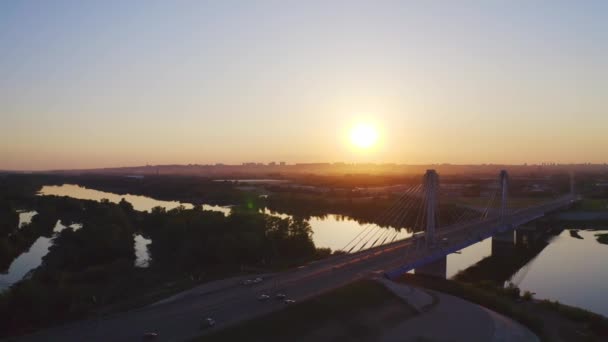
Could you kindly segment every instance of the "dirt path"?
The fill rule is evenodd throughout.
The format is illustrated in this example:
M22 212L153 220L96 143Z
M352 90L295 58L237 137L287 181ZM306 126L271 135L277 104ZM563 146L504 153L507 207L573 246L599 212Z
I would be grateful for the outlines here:
M538 337L522 325L502 315L478 305L450 295L435 291L413 287L402 283L387 282L386 280L380 280L394 293L405 300L414 300L412 306L422 302L427 303L427 309L421 310L420 314L403 322L393 329L386 332L382 337L382 341L463 341L514 342L527 341L534 342L539 341ZM436 302L429 305L429 298L434 298Z

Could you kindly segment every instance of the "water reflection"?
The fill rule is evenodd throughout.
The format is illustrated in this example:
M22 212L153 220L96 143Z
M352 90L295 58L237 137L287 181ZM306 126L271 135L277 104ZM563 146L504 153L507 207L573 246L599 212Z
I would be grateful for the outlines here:
M551 240L550 244L539 255L513 276L511 280L518 282L521 289L535 292L537 298L547 298L583 308L608 316L608 300L605 295L606 284L608 283L608 268L605 263L608 258L608 247L597 242L594 235L599 231L589 231L581 230L577 233L584 239L573 238L568 231L564 230L560 235Z
M450 278L454 277L457 273L464 270L472 265L473 265L492 254L492 238L488 238L480 242L472 245L460 251L461 252L448 255L447 260L447 277Z
M507 278L518 285L521 289L535 292L537 298L546 298L577 306L608 316L608 303L602 291L608 281L608 268L604 266L608 257L608 246L598 243L595 236L598 231L579 230L577 234L571 234L567 229L554 238L545 238L541 244L526 250L518 249L511 249L512 255L492 256L494 246L490 238L466 248L458 254L450 254L447 258L447 276L452 278L461 270L470 271L472 266L484 264L488 260L502 260L509 263L502 265L500 276L507 274ZM308 221L313 229L313 241L317 247L341 250L356 236L370 225L359 223L353 219L340 215L329 214L322 217L311 217ZM98 200L105 198L116 203L123 198L132 203L135 209L143 211L159 205L171 209L181 205L192 209L192 204L169 201L162 201L143 196L127 195L119 195L85 188L76 185L44 186L40 195L51 195L68 196L81 199ZM11 264L8 274L0 276L0 287L5 287L17 281L30 270L38 266L42 258L48 251L50 239L41 237L34 244L30 250L19 257ZM147 267L150 260L147 246L151 241L140 235L135 235L134 240L137 258L135 262L137 267ZM228 214L231 208L205 205L202 209L218 211ZM264 209L264 213L288 219L290 215L274 212ZM412 235L405 230L401 230L395 239L403 239ZM55 231L66 228L59 221ZM31 217L20 212L24 215L20 225ZM376 224L371 227L379 228Z
M342 215L328 214L321 217L311 217L308 221L313 231L313 242L317 248L331 248L332 251L341 250L356 236L366 228L371 229L392 229L390 228L381 228L374 224L362 224L353 219ZM263 213L283 218L291 218L292 216L283 213L279 213L264 209ZM395 240L406 238L413 234L403 229L396 235Z
M555 233L540 234L537 241L529 240L526 234L535 234L535 231L516 232L516 244L508 248L502 243L492 243L492 237L465 249L459 254L448 255L448 277L454 277L467 281L479 281L485 279L497 282L514 283L523 291L530 291L536 293L535 298L548 299L579 307L608 316L608 300L605 296L604 290L608 281L608 270L605 266L605 262L608 258L608 247L597 242L595 235L602 232L597 230L578 230L576 234L569 230L559 230ZM464 270L460 275L458 270Z
M52 238L46 237L39 237L33 244L28 251L18 256L11 264L6 274L0 274L0 290L4 290L22 279L27 273L36 268L42 263L42 259L48 252L53 243ZM66 226L58 219L53 229L54 235L69 227L75 230L79 229L83 226L77 223Z
M81 227L82 229L82 224L78 223L74 223L67 226L62 223L61 220L58 220L53 229L54 234L55 233L59 233L63 230L67 228L70 228L74 230L79 230Z
M259 184L263 184L282 183L286 183L290 182L289 180L277 179L215 179L214 182L235 182L240 183Z
M158 206L166 208L168 210L173 209L181 205L188 209L194 208L192 204L175 201L166 201L154 199L146 196L135 195L127 194L123 195L107 192L91 189L77 185L71 184L64 184L60 186L43 186L38 195L45 195L66 196L78 199L101 201L101 199L106 199L113 203L118 203L123 198L133 205L134 209L140 211L149 211L153 208ZM209 205L203 204L203 210L217 211L229 215L231 208L213 205Z
M39 237L34 243L27 252L23 253L12 262L7 274L0 274L0 290L4 290L21 279L31 270L37 267L41 264L43 257L47 254L52 243L51 238L43 237Z
M350 240L364 229L371 225L359 223L353 219L340 215L329 214L322 217L312 217L309 221L313 231L313 240L316 246L322 248L330 248L333 250L339 250L345 247ZM169 210L181 205L187 208L192 208L193 204L174 201L167 201L157 200L149 197L136 195L121 195L87 188L72 184L65 184L60 186L45 186L40 190L40 195L46 195L67 196L79 199L94 200L99 201L104 198L114 203L118 203L122 198L131 203L136 210L143 211L149 211L152 207L161 206ZM203 210L208 210L221 212L227 215L232 211L230 207L203 205ZM409 237L412 234L403 229L396 235L395 240ZM292 217L289 215L269 211L268 209L264 209L265 213L283 218ZM378 228L378 225L371 224L372 229ZM148 249L144 249L146 254Z
M19 221L18 228L20 228L24 225L31 223L32 219L37 213L36 211L20 211L18 212L19 216Z

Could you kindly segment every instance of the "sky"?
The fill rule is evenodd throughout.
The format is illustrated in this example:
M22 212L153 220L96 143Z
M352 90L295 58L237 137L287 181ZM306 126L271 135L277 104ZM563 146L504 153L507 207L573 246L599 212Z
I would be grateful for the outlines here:
M0 2L0 169L42 170L162 164L268 162L389 162L415 164L428 163L473 163L608 162L608 1L195 1L4 1ZM349 129L362 123L377 129L378 142L370 148L358 148L349 141Z

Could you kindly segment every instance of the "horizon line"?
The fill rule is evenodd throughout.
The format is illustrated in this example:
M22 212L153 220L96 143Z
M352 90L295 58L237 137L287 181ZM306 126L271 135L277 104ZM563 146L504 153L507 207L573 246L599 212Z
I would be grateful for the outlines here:
M0 169L1 173L22 173L67 172L107 170L139 168L178 167L275 167L320 166L349 166L353 167L362 166L386 166L409 167L436 166L449 166L456 167L479 166L516 166L520 167L557 166L607 166L608 162L546 162L524 163L450 163L443 162L431 163L408 163L386 162L296 162L280 164L282 162L266 162L268 163L259 162L222 163L221 162L200 164L196 163L180 164L153 164L124 166L114 166L83 168L34 169Z

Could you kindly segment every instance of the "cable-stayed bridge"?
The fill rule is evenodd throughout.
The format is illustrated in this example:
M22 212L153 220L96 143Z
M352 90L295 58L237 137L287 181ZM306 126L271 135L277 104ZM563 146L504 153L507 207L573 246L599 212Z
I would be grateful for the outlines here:
M439 177L434 170L427 170L422 183L407 190L395 204L375 220L378 224L366 227L344 247L346 254L318 262L319 266L323 264L327 264L326 272L335 272L343 268L348 268L357 263L370 263L370 269L382 270L387 277L395 278L411 270L422 273L445 277L447 255L458 251L489 237L504 241L514 241L513 231L518 227L542 217L551 212L568 207L579 198L574 193L573 181L571 179L571 191L556 198L527 207L515 209L509 207L509 177L506 171L501 172L494 187L495 191L488 193L483 206L475 208L446 205L440 205ZM407 227L415 231L411 237L400 240L395 240L400 231L383 228L387 226L398 227ZM440 213L443 208L447 213ZM442 221L448 221L442 225Z
M446 256L491 236L496 241L514 242L514 229L550 213L569 206L579 198L575 195L572 179L570 193L523 208L514 209L509 206L509 177L506 171L501 172L494 185L480 205L455 205L443 202L446 198L441 195L439 177L434 170L428 170L423 178L422 184L412 187L403 193L401 197L375 220L350 240L341 254L284 272L260 276L266 279L255 286L245 286L240 283L244 278L233 278L205 284L147 307L97 319L84 320L68 325L51 329L16 339L24 341L131 341L140 339L143 333L151 330L159 333L162 340L187 340L201 334L200 327L201 320L206 317L213 317L219 326L226 326L280 309L284 306L283 302L272 300L261 302L257 299L260 294L286 293L292 299L303 300L373 274L395 278L411 270L421 273L444 277L446 272ZM399 231L388 227L409 229L415 232L407 238L398 241Z

